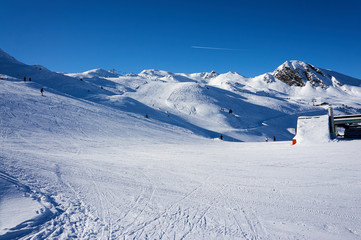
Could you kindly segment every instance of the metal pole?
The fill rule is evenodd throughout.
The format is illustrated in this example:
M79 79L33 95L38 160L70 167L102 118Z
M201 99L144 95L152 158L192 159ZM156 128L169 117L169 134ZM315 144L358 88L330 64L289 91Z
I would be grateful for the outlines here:
M329 120L330 128L331 138L336 138L335 128L334 119L333 108L330 106L328 109Z

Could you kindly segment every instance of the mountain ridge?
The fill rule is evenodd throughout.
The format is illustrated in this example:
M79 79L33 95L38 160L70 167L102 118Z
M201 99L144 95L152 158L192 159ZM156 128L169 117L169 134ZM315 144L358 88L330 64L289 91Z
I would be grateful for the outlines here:
M361 86L361 80L332 70L328 70L316 67L312 64L297 60L287 60L272 72L265 73L254 77L248 77L248 79L253 79L260 78L260 76L265 76L265 82L272 82L278 80L290 86L304 87L308 81L313 87L329 88L327 87L336 85L341 86L344 84L337 79L342 78L348 78L347 84L352 85ZM139 76L147 78L169 78L179 76L186 77L190 79L198 79L207 80L215 78L222 75L232 73L240 75L243 78L247 78L237 72L229 72L220 74L214 71L208 72L203 72L187 74L183 73L174 73L162 70L150 69L146 69L137 74L128 74L128 76ZM103 78L118 77L121 75L102 69L98 68L79 73L58 73L66 76L80 78ZM10 63L33 67L37 69L49 70L40 65L28 65L21 62L1 49L0 50L0 63L3 65ZM1 69L3 74L8 73L2 69ZM14 74L7 74L10 76L15 77Z
M327 113L327 107L332 104L335 109L335 113L344 111L344 105L348 106L347 112L356 113L361 113L361 81L329 70L325 70L300 61L287 61L273 72L267 73L251 78L243 76L236 72L218 73L214 71L207 73L195 73L191 74L175 73L155 69L143 70L140 74L122 75L114 74L102 69L95 69L80 73L57 73L38 65L31 66L24 64L20 64L4 54L0 54L0 62L7 62L0 65L0 76L4 76L7 81L23 81L23 77L32 79L28 86L38 92L41 87L47 91L98 104L141 117L147 116L147 118L162 124L168 124L185 129L203 137L216 138L222 135L225 140L250 141L262 141L266 135L276 135L279 140L292 139L294 131L295 121L300 114L312 115ZM284 119L279 122L275 119Z

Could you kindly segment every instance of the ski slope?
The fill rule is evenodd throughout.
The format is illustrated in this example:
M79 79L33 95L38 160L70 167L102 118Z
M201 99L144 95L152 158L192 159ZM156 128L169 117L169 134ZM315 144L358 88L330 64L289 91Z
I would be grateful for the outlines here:
M27 239L205 239L359 239L361 235L360 181L360 141L334 142L291 146L291 142L246 143L221 141L217 138L205 138L185 128L130 112L116 111L114 107L49 91L42 98L38 83L25 83L21 81L4 80L0 82L1 136L0 186L2 190L0 196L0 239L11 239L15 237ZM14 214L13 209L19 210L23 214Z
M121 111L140 116L146 116L163 124L186 129L199 136L212 139L222 136L225 141L253 141L262 142L266 137L271 138L275 135L278 140L291 140L294 136L295 127L299 116L315 116L327 113L328 103L334 107L336 115L343 112L347 104L349 113L361 113L361 80L352 78L329 70L319 69L309 64L297 61L288 61L283 64L272 73L268 73L252 78L246 77L234 72L219 74L214 71L207 73L196 73L192 74L176 73L153 69L145 70L138 74L128 74L123 76L100 69L95 69L81 73L57 73L38 65L31 66L20 62L0 49L0 74L4 80L23 83L23 78L32 78L31 84L35 88L74 98L83 100L113 108L115 112ZM277 74L292 74L305 78L302 81L303 87L291 86L276 78Z
M360 176L360 141L330 141L325 136L328 125L322 116L319 121L303 122L303 132L298 131L296 138L302 139L301 144L291 145L299 116L319 116L327 113L327 103L334 105L335 115L345 112L345 104L349 113L360 113L361 105L360 81L329 70L319 69L303 62L288 61L271 73L251 78L232 72L221 74L215 72L187 74L155 70L145 70L138 74L130 74L123 76L100 69L96 69L81 73L56 73L39 65L26 65L0 50L0 239L257 239L361 239ZM302 87L289 86L275 77L277 72L281 76L291 70L308 79ZM277 137L277 142L264 142L265 138ZM45 94L41 97L40 88L45 88Z

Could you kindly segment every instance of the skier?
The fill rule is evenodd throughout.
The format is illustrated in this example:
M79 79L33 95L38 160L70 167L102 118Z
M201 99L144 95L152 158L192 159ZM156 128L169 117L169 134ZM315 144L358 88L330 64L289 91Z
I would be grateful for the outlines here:
M223 135L220 135L220 140L223 140Z
M268 137L267 138L266 136L265 141L268 142Z
M276 139L274 135L273 137L273 141L276 141Z
M42 87L40 91L42 95L43 96L44 96L43 93L44 93L44 89Z
M26 77L24 77L24 82L26 82Z
M31 81L31 77L29 77L29 83Z

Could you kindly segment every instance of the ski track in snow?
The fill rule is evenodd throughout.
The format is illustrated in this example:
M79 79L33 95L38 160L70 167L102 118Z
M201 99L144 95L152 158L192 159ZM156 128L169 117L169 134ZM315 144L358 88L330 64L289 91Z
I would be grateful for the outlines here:
M46 164L51 168L44 167L37 174L23 164L28 161L22 158L18 151L7 153L2 164L10 160L11 155L19 160L14 169L6 168L11 172L27 172L39 176L40 181L34 182L24 177L22 181L29 181L30 189L38 189L56 201L61 211L52 219L38 226L36 231L26 236L31 238L132 239L261 239L292 238L308 239L318 235L325 239L342 236L346 239L357 239L359 235L360 209L356 208L361 202L352 198L348 199L350 207L337 208L341 203L338 199L333 205L328 196L336 193L330 190L322 194L323 189L332 189L333 178L343 176L340 183L348 189L358 190L348 185L351 180L361 182L358 173L345 169L350 175L350 179L338 173L340 169L338 162L332 163L322 160L315 163L306 159L297 160L291 153L291 160L271 157L274 150L286 152L289 156L290 151L303 152L302 148L296 148L284 143L271 143L263 146L270 151L269 160L265 162L256 159L263 154L257 153L256 144L238 143L221 144L223 151L235 151L232 155L245 154L253 159L240 161L229 154L211 150L218 145L213 143L208 147L204 157L199 156L196 149L206 147L202 142L194 147L187 145L180 147L168 145L168 153L161 153L153 144L143 147L148 154L144 154L135 146L122 150L122 157L115 159L112 153L107 153L108 160L101 162L104 154L101 146L84 145L74 135L70 145L73 150L62 155L64 159L68 158L72 161L65 161L51 155ZM35 156L44 157L45 152L26 154L34 162L30 165L39 166ZM317 171L335 174L332 178L318 179ZM299 198L296 188L310 195L310 200ZM267 169L280 170L280 177L275 176ZM309 175L310 181L296 171ZM33 146L33 142L24 142L24 146ZM20 182L11 177L6 177L12 181ZM113 144L107 141L107 149ZM324 207L322 203L326 203L332 207ZM330 143L334 148L339 143ZM329 166L329 170L323 168L325 164ZM53 173L54 180L49 182ZM308 218L317 219L308 222ZM156 155L162 159L152 158ZM174 162L167 159L178 159ZM287 174L288 170L295 174ZM94 153L88 155L88 150ZM317 196L319 190L322 195ZM193 159L190 163L187 158ZM347 142L341 144L348 146ZM308 168L311 174L307 173ZM255 158L250 157L255 154Z
M23 222L18 225L13 227L7 232L4 235L0 236L0 239L5 239L20 238L24 237L33 239L34 236L44 238L44 227L54 220L58 216L62 213L61 209L57 208L57 205L53 199L42 192L34 191L30 188L17 180L16 178L12 177L7 174L0 172L0 178L13 184L19 188L20 190L24 192L24 196L31 198L39 202L42 207L37 214L39 214L36 218ZM46 230L51 232L53 230Z

